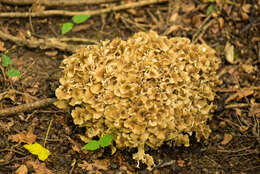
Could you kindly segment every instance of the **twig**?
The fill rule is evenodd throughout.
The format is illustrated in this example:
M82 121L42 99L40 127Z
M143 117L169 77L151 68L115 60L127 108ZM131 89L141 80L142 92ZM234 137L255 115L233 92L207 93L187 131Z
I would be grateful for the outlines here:
M75 6L90 5L94 4L109 3L117 1L120 1L118 0L41 0L40 3L45 6ZM18 5L29 5L33 4L34 0L2 0L3 3Z
M202 34L204 34L206 30L210 25L208 23L206 26L206 24L210 19L212 15L209 15L209 16L205 18L201 25L200 24L199 28L193 36L192 41L192 43L196 43L199 38L200 38Z
M223 106L226 108L224 109L238 108L243 108L248 107L252 105L260 105L260 103L251 104L241 103L234 103L236 104L231 104Z
M50 130L53 120L53 118L52 118L49 124L46 135L45 137L43 146L45 147L46 143Z
M10 35L11 34L2 33L4 32L0 31L0 38L4 40L8 40L13 42L17 44L18 45L22 46L26 46L30 48L38 48L45 49L52 48L56 48L60 50L71 52L73 52L78 48L81 46L75 45L67 44L63 42L62 42L55 38L39 39L24 39Z
M42 107L47 106L53 103L58 100L55 98L49 98L41 100L40 100L33 103L24 104L17 106L12 107L5 109L0 110L0 117L3 116L7 116L12 115L18 113L31 111L38 108Z
M213 20L212 20L208 22L200 31L197 35L196 34L194 38L193 36L192 43L196 43L198 39L199 39L204 35L207 30L211 25L213 22Z
M56 16L74 16L80 14L95 15L99 15L105 13L107 13L113 11L125 10L126 9L139 7L153 4L165 2L167 2L170 0L142 0L142 1L131 3L129 3L113 7L109 7L104 9L95 10L83 11L74 11L56 10L49 10L37 12L13 12L0 13L0 17L17 18L25 18L30 16L33 17L37 17Z
M72 174L76 163L77 162L76 159L73 159L73 161L71 165L71 169L69 173L70 174Z
M224 92L222 93L229 92L235 92L245 90L260 90L260 86L255 86L246 88L235 89L221 88L219 88L215 91L220 92Z

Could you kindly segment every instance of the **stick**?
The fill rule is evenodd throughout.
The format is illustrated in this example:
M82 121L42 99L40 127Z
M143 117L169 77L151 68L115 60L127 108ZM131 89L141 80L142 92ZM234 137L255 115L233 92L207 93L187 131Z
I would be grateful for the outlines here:
M41 5L48 6L74 6L91 5L95 4L108 3L117 1L119 0L41 0L40 3ZM2 0L3 3L18 5L30 5L34 3L34 0Z
M131 3L129 3L113 7L111 7L103 9L96 10L82 11L74 11L56 10L48 10L40 12L12 12L0 13L0 17L17 18L25 18L30 16L33 17L37 17L56 16L73 16L81 14L92 15L101 15L99 14L107 13L113 11L117 11L127 9L144 6L153 4L158 3L167 2L170 0L142 0L142 1Z
M235 92L245 90L260 90L260 86L255 86L251 87L243 88L235 89L230 88L232 89L226 88L217 88L217 90L215 91L220 92L224 92L222 93L228 92L226 93L231 92Z
M207 24L210 19L212 16L213 15L209 15L209 16L205 18L201 25L199 27L195 34L194 34L192 39L192 43L196 43L199 38L200 37L204 34L206 30L211 24L212 23L208 24Z
M47 106L53 103L58 100L55 98L48 98L46 99L40 100L33 103L24 104L17 106L12 107L5 109L0 110L0 117L3 116L7 116L23 112L26 112L31 111L38 108Z
M80 46L73 45L62 42L55 38L39 39L24 39L10 35L11 34L2 33L4 32L0 31L0 38L4 40L8 40L13 42L17 44L18 45L22 46L26 46L30 48L38 48L45 49L52 48L56 48L60 50L71 52L75 52L76 49L80 47Z
M243 108L248 107L252 105L260 105L260 103L251 104L241 103L234 103L236 104L231 104L223 106L226 108L224 109L238 108Z

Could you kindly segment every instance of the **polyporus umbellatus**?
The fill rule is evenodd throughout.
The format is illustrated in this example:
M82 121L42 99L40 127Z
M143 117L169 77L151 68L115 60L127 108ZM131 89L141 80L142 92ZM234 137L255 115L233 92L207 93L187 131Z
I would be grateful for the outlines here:
M97 135L99 137L112 132L115 136L114 140L117 148L137 148L138 152L132 156L136 161L141 161L146 164L149 168L154 165L153 159L150 155L145 153L145 147L150 147L156 149L166 142L170 145L179 145L189 146L189 136L195 132L198 142L203 137L207 139L211 131L206 122L212 117L212 113L215 108L213 101L216 94L214 89L220 82L216 74L220 61L215 55L215 51L206 45L192 44L189 39L178 37L168 39L167 37L158 36L155 32L151 31L147 33L141 32L136 34L126 41L117 38L112 41L102 41L97 45L91 45L76 51L76 53L64 60L62 65L63 71L63 77L60 78L61 85L56 91L56 95L59 100L55 105L61 108L72 107L73 109L71 114L75 124L86 127L86 140L90 140Z

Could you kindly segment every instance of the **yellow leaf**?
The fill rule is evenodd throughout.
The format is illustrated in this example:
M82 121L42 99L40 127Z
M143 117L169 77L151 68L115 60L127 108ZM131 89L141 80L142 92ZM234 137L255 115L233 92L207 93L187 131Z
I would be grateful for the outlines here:
M44 148L44 147L37 143L32 143L34 144L27 144L23 146L24 148L28 150L31 154L38 155L39 160L43 161L47 159L50 154L51 154L48 149Z

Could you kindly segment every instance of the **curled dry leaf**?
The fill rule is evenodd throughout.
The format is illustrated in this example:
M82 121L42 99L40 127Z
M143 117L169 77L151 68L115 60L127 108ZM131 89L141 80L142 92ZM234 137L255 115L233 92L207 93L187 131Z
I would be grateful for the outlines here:
M10 140L14 142L23 143L21 142L26 143L33 143L37 140L36 139L37 136L33 134L34 133L30 131L28 132L24 131L22 132L21 132L17 134L13 135L9 135L8 138Z
M1 42L0 40L0 51L6 51L6 48L4 46L4 42Z
M21 165L15 172L15 174L28 174L28 170L26 166L27 165Z
M221 143L221 145L226 145L227 144L232 140L233 136L230 134L224 134L224 137Z
M38 161L27 161L26 164L31 165L33 168L35 172L35 174L53 174L53 172L46 167L45 163L41 163L37 160Z

